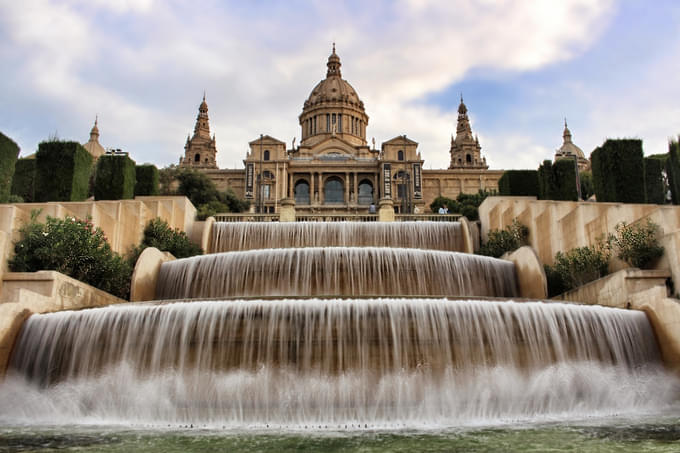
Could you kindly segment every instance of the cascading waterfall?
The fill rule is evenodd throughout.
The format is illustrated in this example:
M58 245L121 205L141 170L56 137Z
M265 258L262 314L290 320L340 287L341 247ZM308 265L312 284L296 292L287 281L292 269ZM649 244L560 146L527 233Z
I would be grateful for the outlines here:
M249 426L387 426L447 426L512 420L616 413L660 407L677 397L678 383L663 371L653 331L643 312L559 304L434 299L246 300L174 303L161 305L132 305L32 316L25 324L14 352L10 373L0 392L1 419L55 422L92 420L109 422Z
M199 256L163 263L159 276L156 299L208 298L254 296L272 296L295 297L299 296L386 295L467 296L516 297L516 281L513 263L487 257L451 252L411 249L387 248L328 247L257 250Z
M460 222L299 222L281 223L259 222L217 222L212 226L209 249L211 253L273 248L328 247L391 247L454 251L464 251L464 243Z

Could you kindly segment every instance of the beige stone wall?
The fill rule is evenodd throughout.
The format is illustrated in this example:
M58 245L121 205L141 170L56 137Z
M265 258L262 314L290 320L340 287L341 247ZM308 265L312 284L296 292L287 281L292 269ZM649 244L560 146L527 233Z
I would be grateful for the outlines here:
M147 247L140 255L135 266L131 279L130 301L134 302L141 301L150 301L155 299L158 276L162 263L176 259L173 255L167 252L162 252L153 247Z
M4 373L18 334L23 323L31 314L44 313L95 307L127 302L86 284L54 271L40 271L33 273L6 273L3 277L4 282L0 296L0 377Z
M503 170L490 170L486 171L478 170L423 170L422 174L423 182L423 199L425 208L428 209L433 200L439 196L455 199L461 193L474 194L481 190L485 190L498 191L498 181L504 172Z

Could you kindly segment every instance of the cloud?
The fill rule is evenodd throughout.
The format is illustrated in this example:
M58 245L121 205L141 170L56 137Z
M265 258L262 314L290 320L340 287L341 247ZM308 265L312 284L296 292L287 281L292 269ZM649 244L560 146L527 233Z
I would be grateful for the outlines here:
M18 64L13 70L19 89L0 88L0 96L16 102L33 97L56 106L53 111L68 112L68 117L53 116L50 120L63 134L86 138L94 113L100 113L103 145L125 148L141 161L150 160L160 165L176 162L182 153L186 133L192 130L201 93L207 89L212 125L218 140L220 166L240 165L249 141L264 132L288 142L300 132L297 117L309 92L325 75L325 59L335 38L343 64L343 76L357 89L371 119L367 133L380 142L404 133L418 142L427 167L447 168L450 135L455 129L455 107L443 109L426 104L423 99L452 85L474 69L529 71L570 58L592 45L615 6L612 0L590 1L535 2L531 0L487 2L417 0L333 3L325 2L253 3L250 10L239 3L205 2L199 7L172 2L99 0L62 2L28 0L22 3L4 2L0 8L8 56ZM538 149L521 133L517 138L487 137L471 106L473 125L494 168L519 162L495 151L527 147L531 155ZM26 109L24 121L47 121L36 118L49 113ZM0 127L16 131L18 119L0 118ZM36 143L44 138L39 130L32 139Z

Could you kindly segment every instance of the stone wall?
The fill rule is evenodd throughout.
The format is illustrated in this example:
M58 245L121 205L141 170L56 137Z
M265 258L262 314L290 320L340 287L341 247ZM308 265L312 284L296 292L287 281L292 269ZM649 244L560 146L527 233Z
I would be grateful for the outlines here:
M6 273L3 277L4 282L0 295L0 378L4 373L18 334L24 321L32 314L56 312L66 310L75 310L127 302L98 289L54 271L41 271L33 273Z
M194 236L196 209L185 196L142 196L131 200L71 202L23 203L0 205L0 290L2 286L2 274L7 271L7 260L13 253L13 242L20 238L19 229L30 220L32 211L41 211L37 219L44 222L47 216L62 218L69 216L80 218L90 217L95 226L103 230L113 250L122 254L141 241L143 230L149 220L158 217L166 221L172 227L187 232L190 238ZM196 234L200 239L202 230Z
M648 218L660 226L660 241L666 251L663 258L656 264L656 269L670 269L675 284L680 285L680 212L680 206L641 204L573 202L538 200L533 197L488 197L479 208L482 240L486 240L490 229L502 229L511 224L514 218L529 228L529 243L536 251L542 263L553 264L554 255L559 251L565 252L573 248L595 244L598 238L609 233L614 233L616 225L621 222L631 223L645 222ZM624 262L614 259L610 266L613 271L628 267Z

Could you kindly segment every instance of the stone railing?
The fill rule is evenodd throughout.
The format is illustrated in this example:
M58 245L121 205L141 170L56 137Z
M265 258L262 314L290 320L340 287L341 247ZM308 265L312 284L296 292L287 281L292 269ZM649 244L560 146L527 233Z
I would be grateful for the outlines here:
M296 212L295 220L299 222L328 222L332 221L339 222L365 222L378 221L378 214L325 214L321 213L307 214L302 213L298 214Z
M220 222L278 222L280 218L279 214L266 214L244 213L227 213L223 214L218 214L214 215L215 221Z
M395 221L440 221L449 222L458 221L463 216L460 214L448 214L444 215L431 213L433 214L395 214Z

